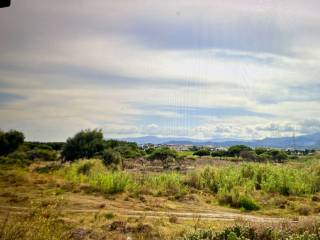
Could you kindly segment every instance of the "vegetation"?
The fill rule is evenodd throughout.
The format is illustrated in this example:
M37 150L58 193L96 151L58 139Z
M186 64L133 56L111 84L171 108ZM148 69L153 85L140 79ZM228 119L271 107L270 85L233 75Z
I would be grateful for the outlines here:
M120 153L111 149L108 149L104 151L102 155L103 162L105 166L109 166L113 165L115 167L121 164L122 167L123 165L122 158Z
M259 210L261 207L259 201L260 200L254 197L262 194L285 196L312 196L320 191L320 166L316 163L304 167L284 166L280 166L269 164L248 163L239 166L211 167L207 167L201 170L196 170L185 174L170 172L142 174L134 173L126 173L122 171L110 171L98 160L85 160L71 164L60 170L58 174L75 183L85 183L102 193L111 194L127 191L132 192L138 195L143 193L158 196L166 196L178 199L195 190L202 191L207 191L216 196L219 204L241 209L248 211ZM302 213L302 210L297 210Z
M77 159L84 158L91 158L98 154L100 154L104 149L104 145L103 134L101 130L92 130L86 129L88 130L83 130L78 133L73 137L72 138L68 138L62 152L62 156L65 160L69 161L73 161Z
M58 151L62 151L63 148L65 144L64 142L25 142L24 144L28 149L32 149L31 150L36 148L41 149L51 150Z
M240 240L244 239L249 240L276 240L280 239L287 240L316 240L320 239L320 227L319 223L315 222L307 226L300 227L291 229L288 227L281 229L274 227L274 228L256 225L251 226L247 224L231 226L219 231L212 229L201 229L185 235L184 240Z
M209 149L205 148L203 149L201 149L194 152L193 155L200 156L200 157L203 156L210 156L211 153Z
M11 216L8 213L3 221L0 226L0 239L4 240L67 240L72 239L71 225L66 225L60 217L60 215L57 209L59 204L56 200L48 203L44 205L39 202L34 203L33 207L30 211L26 212L24 216L19 218Z
M24 134L21 132L15 130L11 130L7 132L4 132L0 130L0 156L3 155L8 155L8 154L13 152L18 149L19 146L23 144L24 140Z
M250 147L243 145L236 145L230 147L226 150L219 149L211 151L207 148L191 148L194 150L193 155L200 156L207 156L218 157L221 159L243 160L247 161L260 162L269 162L267 161L276 162L283 162L289 159L289 155L285 151L277 149L258 148L252 149Z
M34 148L30 149L28 145L23 144L15 151L5 156L0 156L0 164L15 164L23 166L26 166L34 162L39 161L54 161L58 160L58 152L50 148Z
M253 150L249 147L244 145L234 145L236 146L231 146L228 150L228 154L231 156L236 157L240 157L240 153L244 151L249 151Z
M164 168L167 168L171 162L172 162L176 159L178 155L176 151L167 147L161 147L163 148L158 148L153 151L149 156L148 159L152 161L153 160L160 160L163 164Z
M143 150L140 149L136 143L130 142L121 141L115 140L109 140L105 142L105 148L108 149L112 149L115 151L120 153L123 158L135 158L143 156L145 154Z
M311 216L320 212L320 156L318 152L308 151L298 153L277 149L257 148L253 149L243 145L234 146L227 149L212 150L201 147L195 147L191 150L178 152L170 147L154 147L144 150L135 143L113 140L104 140L102 132L98 130L84 130L69 138L65 144L53 143L23 142L23 136L15 131L5 133L1 132L1 139L6 145L1 146L3 154L0 158L0 163L5 164L0 172L1 189L0 200L5 204L24 204L29 201L27 195L30 189L36 188L37 198L60 195L67 191L71 200L91 194L83 205L94 203L102 210L106 204L114 205L127 203L127 207L137 206L136 210L160 211L179 210L184 211L191 206L202 206L202 210L214 209L218 206L233 208L232 212L255 211L257 215L264 214L290 216ZM32 213L22 217L9 217L4 219L0 233L0 239L69 239L74 237L72 230L73 224L66 224L58 211L50 212L50 203L44 208L35 208ZM260 228L243 224L222 229L200 228L194 224L195 231L186 233L185 229L180 231L173 239L197 240L204 239L252 239L256 240L291 239L319 239L319 225L315 222L311 227L304 227L299 230ZM147 233L136 238L138 239L166 239L159 233L154 234L153 228L144 223L145 219L136 221L134 227L130 226L132 219L124 220L117 216L122 214L109 208L107 212L94 214L95 221L101 216L106 221L110 221L108 227L99 225L99 233L106 231L136 234L141 231ZM181 218L169 215L168 220L158 219L156 225L162 230L165 225L162 221L167 221L169 225L183 226ZM95 203L98 198L104 203ZM68 160L68 163L56 160ZM80 235L85 232L82 228Z

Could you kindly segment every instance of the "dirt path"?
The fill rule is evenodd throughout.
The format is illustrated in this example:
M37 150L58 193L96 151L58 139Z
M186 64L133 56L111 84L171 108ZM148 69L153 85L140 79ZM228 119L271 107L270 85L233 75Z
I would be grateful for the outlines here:
M62 209L62 213L107 213L111 211L115 213L120 216L131 217L136 217L159 218L168 218L174 216L179 219L192 220L196 220L221 221L237 221L242 220L251 222L268 223L272 223L289 222L294 223L298 222L290 219L284 218L269 217L255 216L247 214L241 214L225 212L220 212L216 211L212 212L202 212L194 213L190 212L162 211L143 211L126 209L116 208L118 209L111 208L113 209ZM19 207L4 205L0 205L0 211L8 211L14 213L20 214L24 214L30 208L23 207Z

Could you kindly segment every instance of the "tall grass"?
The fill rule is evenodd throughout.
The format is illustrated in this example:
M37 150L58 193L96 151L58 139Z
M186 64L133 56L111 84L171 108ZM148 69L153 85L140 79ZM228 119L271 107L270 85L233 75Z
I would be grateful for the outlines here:
M58 174L64 177L68 180L77 183L83 183L88 184L92 187L104 193L109 194L113 194L123 192L130 186L133 182L132 176L124 172L116 171L108 171L105 167L100 160L83 160L74 163L68 166L63 169L58 171Z
M251 163L246 164L215 167L211 166L193 171L186 174L175 172L149 173L145 174L137 173L128 173L124 171L110 171L102 164L100 160L82 160L74 163L59 170L58 173L70 181L77 183L84 183L106 194L113 194L127 191L134 195L145 194L150 194L156 196L169 196L177 199L184 196L189 192L196 190L203 191L216 195L219 202L226 205L247 210L255 210L259 209L259 205L255 202L255 196L257 192L263 192L269 194L279 194L285 196L306 196L320 192L320 164L314 163L305 165L299 164L294 165L290 164L282 165Z
M298 167L286 165L258 164L250 163L241 165L222 167L208 167L200 171L196 171L188 174L186 182L189 186L201 189L208 189L215 193L230 192L236 188L240 188L245 192L252 192L260 190L269 193L278 193L285 196L292 195L301 196L309 194L314 194L320 190L320 167L316 164L306 167Z
M140 184L139 188L142 189L149 189L150 192L155 195L160 196L173 196L176 198L182 197L183 196L187 193L188 189L186 185L184 183L184 176L178 173L173 173L169 172L167 173L163 173L149 174L142 176L142 180L140 177Z

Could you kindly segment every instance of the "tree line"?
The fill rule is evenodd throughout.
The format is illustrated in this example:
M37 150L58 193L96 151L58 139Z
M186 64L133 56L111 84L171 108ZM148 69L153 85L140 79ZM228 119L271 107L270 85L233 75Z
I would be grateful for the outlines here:
M227 150L215 150L211 151L211 150L207 148L203 148L198 150L194 152L194 155L199 156L207 156L218 157L222 158L225 157L229 157L247 160L260 162L269 161L283 162L289 158L288 153L282 150L278 149L271 149L260 147L253 149L245 145L237 145L229 147Z
M25 137L23 133L15 130L11 130L7 132L0 131L0 162L9 162L20 161L31 162L38 159L49 161L59 160L66 161L73 161L80 159L101 158L106 165L119 166L123 166L124 159L137 158L142 157L150 161L157 160L161 161L164 167L168 167L173 162L180 159L177 151L168 147L151 148L144 150L135 143L116 140L105 140L103 134L102 130L95 129L93 130L87 129L81 131L70 137L64 142L40 143L42 142L25 142ZM201 157L204 156L209 156L223 158L233 158L259 162L270 161L282 162L289 158L288 153L279 149L253 148L243 145L230 146L227 150L211 150L207 148L195 148L193 155Z

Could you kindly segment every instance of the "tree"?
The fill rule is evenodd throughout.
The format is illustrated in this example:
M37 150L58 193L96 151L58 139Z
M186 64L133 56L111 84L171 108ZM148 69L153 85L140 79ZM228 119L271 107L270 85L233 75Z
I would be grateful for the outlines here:
M33 160L51 161L53 161L57 160L57 156L56 151L48 149L36 148L27 152L28 158L28 159Z
M272 157L268 152L264 152L266 153L263 153L259 155L258 154L258 159L260 162L264 162L268 161L272 159Z
M0 155L8 155L8 154L13 152L18 149L18 147L24 143L24 134L21 132L15 130L11 130L7 132L0 131Z
M251 161L255 161L257 158L257 156L255 152L253 151L244 150L240 152L240 157L245 160Z
M227 151L221 150L216 150L212 152L211 155L213 157L220 157L220 159L224 156L228 155L227 154Z
M267 152L269 150L267 148L259 147L258 147L254 149L256 153L256 154L260 155Z
M144 151L148 154L150 154L155 151L156 148L152 147L148 148Z
M284 151L276 149L272 149L274 150L270 150L270 155L271 155L273 160L275 161L282 162L287 159L288 159L288 157L287 153L284 152Z
M164 168L168 167L169 162L170 162L174 161L177 157L177 155L178 155L176 151L167 147L161 147L163 148L158 148L153 151L149 157L149 160L160 160L163 164Z
M245 145L234 145L236 146L231 146L228 150L229 155L235 157L235 156L238 157L240 156L240 152L243 151L249 151L253 150L249 147Z
M114 140L109 140L105 142L105 147L108 148L113 149L119 152L123 157L128 158L133 158L140 157L145 154L144 153L142 149L141 150L137 144L138 143L122 141Z
M101 130L94 130L86 129L88 130L83 130L78 133L73 137L72 138L68 138L62 152L62 156L64 160L71 161L82 158L91 158L98 154L102 153L104 149L104 145L103 134Z
M193 155L200 156L200 157L205 156L210 156L211 153L209 149L205 148L203 149L201 149L193 153Z

